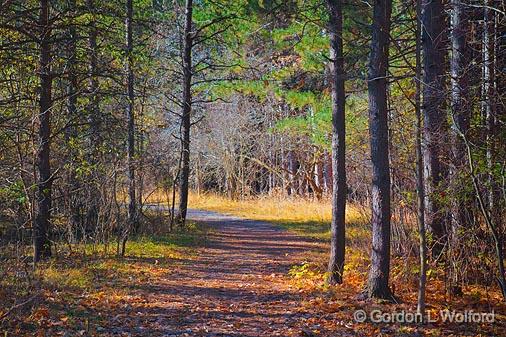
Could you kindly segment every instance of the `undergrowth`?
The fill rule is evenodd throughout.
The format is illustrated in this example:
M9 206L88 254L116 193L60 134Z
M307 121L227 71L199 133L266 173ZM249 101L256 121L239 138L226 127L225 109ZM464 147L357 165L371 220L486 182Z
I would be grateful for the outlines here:
M118 257L115 253L116 242L105 244L58 244L53 259L37 264L35 270L31 264L30 247L3 247L1 252L0 271L0 330L8 336L17 336L15 331L38 331L41 327L46 329L48 324L52 325L65 327L65 331L73 331L78 335L86 335L90 320L101 320L87 309L91 301L103 303L117 303L140 284L154 282L159 278L167 277L179 263L187 263L196 257L196 248L205 242L208 229L202 224L189 223L186 228L154 235L143 234L132 238L127 242L125 257Z

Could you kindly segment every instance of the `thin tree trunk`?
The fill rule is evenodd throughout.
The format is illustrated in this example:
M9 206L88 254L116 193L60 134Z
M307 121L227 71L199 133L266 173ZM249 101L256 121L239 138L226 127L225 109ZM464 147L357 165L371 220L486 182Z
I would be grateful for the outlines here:
M144 82L142 94L142 98L140 102L140 107L138 116L137 120L138 134L137 148L138 158L137 173L138 171L137 182L137 206L139 214L143 214L144 197L143 193L144 187L144 154L145 146L144 117L144 107L146 106L147 88L147 84L148 83ZM135 232L136 234L140 229L140 221L136 221Z
M391 215L390 204L390 181L388 135L387 76L389 51L389 40L391 9L391 0L377 0L374 5L373 24L368 84L369 102L369 126L372 166L373 170L372 183L372 240L371 263L368 285L368 297L391 299L392 295L389 286L390 258L390 244L391 228L390 219Z
M96 179L99 171L98 162L100 157L101 137L101 121L99 104L98 85L97 69L98 63L97 52L97 38L98 32L95 20L96 10L94 0L87 0L88 11L92 17L89 28L88 45L89 50L88 71L88 89L89 101L88 110L89 136L88 140L89 152L89 159L91 166L95 167L91 182L88 186L89 193L88 198L89 203L86 216L86 231L92 231L96 228L98 219L98 207L97 202L99 198L99 193Z
M418 293L417 306L417 312L424 316L425 312L425 298L426 288L427 266L427 250L425 220L425 206L424 201L425 195L423 171L422 138L421 102L421 14L421 7L420 0L416 0L417 9L416 42L416 89L415 104L416 126L416 175L417 197L417 217L419 233L419 243L420 269Z
M442 200L443 194L441 189L446 177L446 171L442 164L443 150L443 145L445 141L447 129L445 105L444 85L445 65L445 13L442 0L422 0L422 38L424 71L423 82L423 94L424 136L424 151L425 197L426 223L432 232L434 241L433 256L439 256L446 240L446 218L444 206Z
M345 251L345 214L347 187L346 182L345 153L345 84L343 51L342 28L343 17L342 14L342 4L341 0L327 0L329 14L330 56L331 61L330 68L332 103L332 166L334 174L332 180L333 185L332 204L331 241L330 257L328 267L329 276L328 283L333 284L342 283L344 267Z
M52 94L51 56L49 10L49 0L40 0L40 10L39 23L41 30L39 45L40 45L40 71L39 75L40 83L39 112L38 119L39 123L38 138L39 142L37 152L37 171L38 175L37 184L37 206L33 231L34 257L34 263L51 256L51 249L48 234L50 223L52 197L51 193L52 189L52 182L50 162L50 146Z
M201 155L200 151L197 155L196 175L196 181L197 195L200 197L202 190L202 176L201 169L202 171L201 161ZM239 163L240 167L241 172L242 171L242 167L241 163ZM242 189L244 188L244 184L242 181ZM243 192L245 191L242 191L241 195L243 195Z
M287 161L288 161L287 165L287 169L289 172L289 185L287 191L287 192L289 196L298 194L297 193L297 189L296 185L297 179L296 180L297 168L297 161L295 157L295 154L293 150L288 150L287 153Z
M452 36L451 77L451 94L452 92L451 109L456 126L462 132L467 133L470 123L469 85L468 75L466 67L469 65L470 59L469 55L470 47L467 42L470 31L469 19L467 5L458 0L452 0ZM455 163L456 171L459 171L465 163L465 146L460 136L455 131L455 155L454 159Z
M451 111L455 124L454 129L458 129L467 134L470 123L469 85L467 69L470 62L469 56L470 48L467 42L470 28L467 5L458 0L452 0L452 13L451 17L452 31L451 37L452 41L451 70ZM452 256L458 256L458 251L461 249L459 236L462 228L466 224L468 218L466 214L471 205L467 202L468 196L466 195L464 183L461 173L465 166L465 146L462 139L457 132L454 132L453 150L454 154L452 159L453 165L453 171L451 175L451 182L453 198L452 203L453 214L451 234L449 242L449 247L453 252ZM450 269L451 289L451 293L456 295L462 293L459 277L460 269L456 261L452 261Z
M483 9L483 16L482 51L482 114L485 120L486 128L486 153L488 177L488 182L487 205L492 215L496 218L500 217L497 210L496 199L498 199L497 192L497 188L493 173L494 159L494 137L496 120L494 111L493 96L494 67L493 60L494 56L493 49L493 38L491 35L492 26L494 22L492 15L492 11L488 8L489 1L485 1L485 6Z
M496 110L500 105L494 104L494 90L496 79L495 69L502 69L495 64L495 40L500 41L500 37L494 37L494 33L496 23L495 20L496 13L490 9L491 1L485 0L483 10L483 21L482 68L482 113L485 118L486 126L486 148L487 170L488 175L486 184L488 191L486 199L480 195L479 187L484 185L479 183L475 173L473 180L481 211L491 231L494 241L499 275L497 279L503 295L504 300L506 301L506 284L504 264L503 241L503 236L501 232L502 222L501 210L499 201L500 195L494 172L494 168L496 160L496 149L495 142L497 122L496 118L499 114ZM469 154L469 165L473 164L471 154ZM466 142L469 153L470 153L470 144ZM471 169L473 174L473 165Z
M183 56L183 95L181 123L182 161L180 183L180 191L178 222L180 226L184 226L186 219L188 199L190 166L190 136L192 101L191 89L192 73L192 45L193 41L192 34L192 0L186 0L185 11L185 26L184 33Z
M97 50L97 40L98 32L94 16L96 11L94 0L87 0L88 11L93 17L90 23L88 41L89 54L88 73L88 89L90 97L89 112L88 118L90 126L90 136L89 140L92 157L91 160L99 154L97 152L100 145L100 123L101 123L98 98L98 92L97 67L98 63Z
M132 33L133 5L132 0L127 0L126 5L126 18L125 22L126 34L126 64L125 69L127 84L127 112L127 144L128 196L128 217L127 224L122 242L121 256L125 255L125 248L129 233L135 226L137 219L137 215L135 191L135 131L134 108L134 85L133 62L133 38Z
M77 195L79 190L79 182L75 175L77 154L74 147L73 148L72 143L77 137L76 123L78 118L77 107L77 88L78 84L76 70L77 72L76 53L77 34L75 25L71 24L69 28L68 35L69 42L67 50L68 54L68 71L69 73L67 87L67 111L69 124L65 131L65 135L66 141L69 146L68 160L70 168L67 174L68 184L68 197L70 217L70 234L73 235L75 229L77 229L81 219L80 212L80 197ZM70 12L74 13L76 6L75 0L69 0Z

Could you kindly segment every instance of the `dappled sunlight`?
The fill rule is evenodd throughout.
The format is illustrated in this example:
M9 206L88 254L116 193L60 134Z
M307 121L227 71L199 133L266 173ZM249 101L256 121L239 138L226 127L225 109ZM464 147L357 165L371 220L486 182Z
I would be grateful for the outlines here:
M0 337L339 337L506 336L506 112L505 1L387 0L383 1L303 0L135 0L113 1L81 0L6 0L0 4Z

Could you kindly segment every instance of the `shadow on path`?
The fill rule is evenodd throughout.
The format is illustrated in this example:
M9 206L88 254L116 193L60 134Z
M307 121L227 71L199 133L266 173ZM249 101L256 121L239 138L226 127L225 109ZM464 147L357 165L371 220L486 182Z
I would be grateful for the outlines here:
M296 236L268 223L243 219L202 210L189 210L188 215L189 220L207 223L212 229L205 246L199 249L197 257L180 264L163 279L137 285L130 290L138 300L131 303L105 327L108 334L115 336L263 336L298 336L307 319L312 316L301 304L299 293L287 285L286 274L291 266L300 262L300 254L309 251L318 251L322 249L321 243Z

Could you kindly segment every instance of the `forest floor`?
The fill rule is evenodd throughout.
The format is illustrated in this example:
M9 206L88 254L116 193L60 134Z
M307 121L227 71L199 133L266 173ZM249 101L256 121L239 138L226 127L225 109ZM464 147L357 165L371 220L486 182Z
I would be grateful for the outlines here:
M353 314L357 310L363 310L368 314L376 309L387 313L404 311L413 312L413 303L395 304L370 302L358 298L363 286L356 273L348 272L346 285L335 287L325 286L322 273L313 267L328 250L328 241L317 237L302 236L263 221L246 219L203 210L190 210L188 217L199 225L198 236L206 238L198 241L186 232L187 239L132 242L127 249L129 256L125 259L102 259L82 262L81 266L72 261L73 269L63 270L46 266L43 286L39 286L40 297L28 315L16 322L4 319L5 336L165 336L382 336L503 336L506 329L504 321L504 306L477 298L464 301L466 306L456 307L459 312L468 307L476 312L496 311L496 323L467 324L449 323L440 320L422 325L393 323L355 322ZM429 310L436 311L444 306L429 306ZM349 268L354 268L353 256L349 263Z

